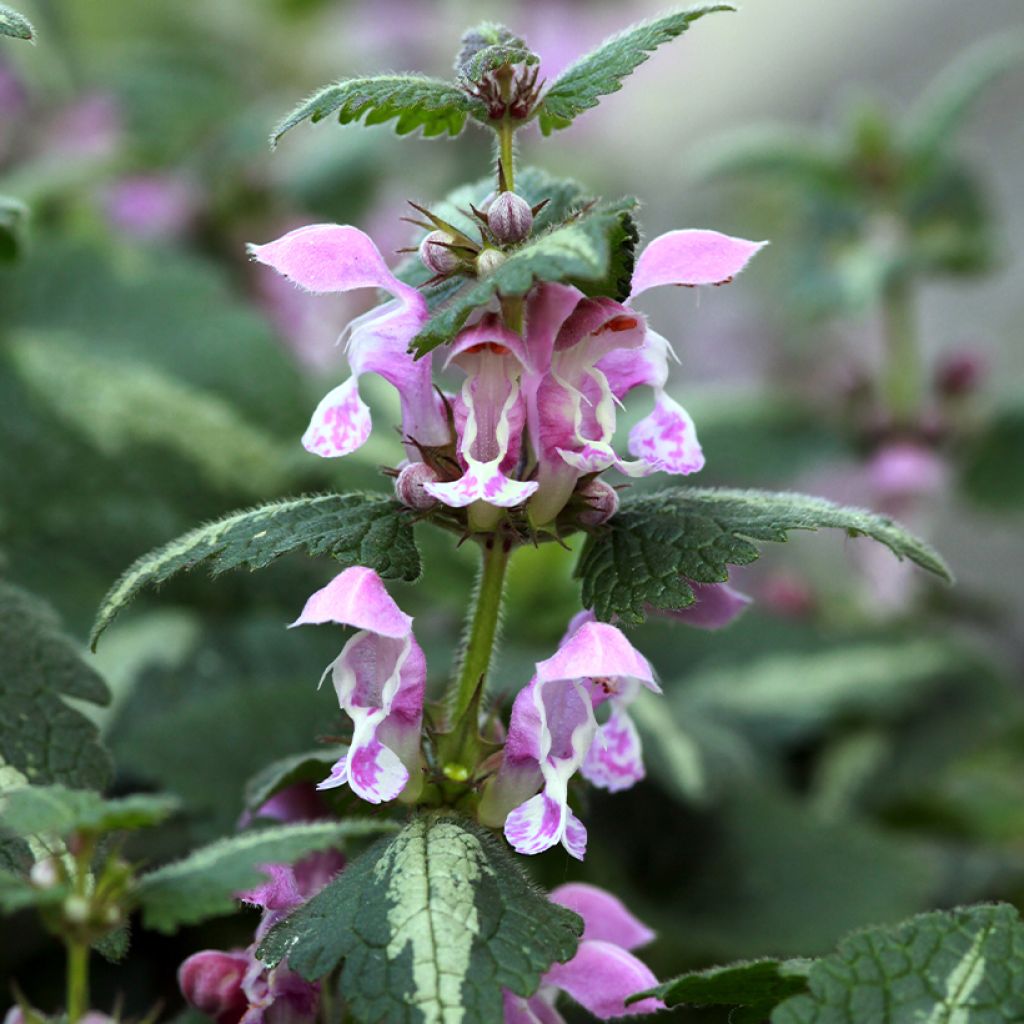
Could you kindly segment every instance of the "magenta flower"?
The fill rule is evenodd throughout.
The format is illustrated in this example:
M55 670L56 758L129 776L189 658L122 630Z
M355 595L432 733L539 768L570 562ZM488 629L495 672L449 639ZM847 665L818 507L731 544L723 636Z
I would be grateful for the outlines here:
M634 685L642 684L659 693L648 662L629 643L620 630L608 624L586 621L565 638L554 656L536 665L536 674L514 702L502 764L483 799L480 818L499 824L504 819L504 832L510 844L521 854L536 854L561 843L573 858L584 859L587 831L568 805L568 782L582 768L599 731L593 708L607 699L624 699ZM619 757L626 770L636 772L628 752Z
M560 990L601 1020L627 1015L652 1013L665 1007L661 1001L649 998L626 1007L626 997L657 985L657 980L649 968L629 952L653 940L654 933L641 922L614 896L596 887L581 883L569 883L550 893L551 900L576 912L584 919L584 930L575 956L565 964L554 964L542 978L538 992L527 999L506 991L504 998L504 1024L565 1024L554 1004Z
M359 797L374 804L396 799L410 781L410 770L419 770L419 746L426 674L425 658L412 633L412 618L402 612L386 590L378 574L369 568L353 567L343 571L326 586L313 594L292 626L331 622L357 628L336 660L324 672L331 675L341 709L351 718L354 729L349 749L318 788L325 789L348 784Z
M752 598L726 583L699 583L688 579L688 583L695 595L694 603L684 608L669 610L652 608L648 610L654 615L663 616L696 628L708 630L717 630L728 626L744 613L752 602Z
M400 281L391 273L371 238L352 226L316 225L294 230L276 241L260 246L250 246L251 256L313 293L345 292L361 288L378 288L389 292L396 298L352 321L347 328L347 356L353 375L326 395L316 409L302 441L308 451L324 457L339 457L355 451L367 440L371 427L370 412L358 393L358 378L371 371L386 379L400 394L404 436L426 446L443 445L451 439L443 406L433 389L430 359L414 360L407 350L410 342L426 321L428 313L426 302L418 290ZM413 447L409 449L410 458L419 458Z

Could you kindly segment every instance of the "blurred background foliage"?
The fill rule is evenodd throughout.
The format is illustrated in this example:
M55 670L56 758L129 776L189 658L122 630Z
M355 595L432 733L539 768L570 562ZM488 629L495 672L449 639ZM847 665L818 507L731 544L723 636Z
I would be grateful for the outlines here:
M704 226L774 242L737 285L699 297L683 291L649 302L682 359L673 390L695 415L709 462L702 483L803 489L901 516L936 543L961 578L955 591L930 584L862 541L803 537L733 576L756 604L721 635L652 621L634 636L662 676L666 698L637 705L651 778L626 797L579 791L592 841L584 866L552 852L531 865L543 885L582 877L613 889L660 932L648 958L659 975L738 956L818 954L851 928L974 899L1024 899L1024 593L1019 566L1024 430L1022 323L1021 44L1018 0L952 1L810 5L786 0L711 19L639 70L626 89L549 142L530 133L521 154L602 194L639 193L649 235L670 226ZM548 77L616 28L659 9L651 3L381 0L21 1L40 33L37 49L0 41L0 191L28 207L0 218L0 573L53 605L71 636L83 638L105 589L136 556L225 511L299 491L389 486L377 467L400 458L399 443L380 433L356 456L330 463L303 454L297 440L320 393L347 373L334 339L371 296L309 298L246 262L243 245L319 219L359 224L388 252L408 243L404 200L430 201L488 171L487 141L473 129L453 143L398 140L386 129L301 128L270 154L267 131L302 95L333 78L389 68L445 73L463 26L484 16L501 17L541 52ZM155 861L232 830L242 810L244 784L267 762L336 738L342 717L315 681L342 641L328 629L294 634L282 628L333 569L297 556L258 574L177 580L118 622L93 660L113 692L108 708L89 708L115 758L115 790L164 789L184 797L187 812L146 839L136 855ZM567 554L553 545L516 557L493 700L505 703L559 638L579 596ZM121 992L126 1014L180 1011L173 972L191 950L246 942L255 918L245 913L169 939L138 935L126 965L100 968L95 1003L106 1010ZM425 578L394 593L416 622L436 683L447 673L474 571L473 555L424 530ZM0 960L42 1009L55 1006L61 958L27 918L0 935ZM893 330L915 332L912 399L894 405L888 381ZM383 419L397 419L392 395L372 392ZM979 39L968 62L934 79Z

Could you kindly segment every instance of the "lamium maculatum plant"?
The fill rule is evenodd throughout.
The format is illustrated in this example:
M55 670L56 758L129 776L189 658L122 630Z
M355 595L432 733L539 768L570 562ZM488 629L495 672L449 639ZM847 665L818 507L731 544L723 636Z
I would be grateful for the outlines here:
M341 653L324 669L349 728L338 744L273 765L253 784L239 833L146 874L120 857L119 832L154 824L175 809L160 797L103 798L77 790L29 785L5 796L4 827L16 856L1 880L7 906L35 906L68 948L67 1019L88 1015L88 951L114 942L135 909L145 926L167 931L228 910L239 899L260 908L260 921L246 948L196 951L179 966L180 991L191 1006L222 1024L323 1021L553 1024L562 994L600 1018L649 1013L682 1001L744 1006L751 1021L817 996L816 964L766 961L661 985L635 951L655 937L610 891L574 882L543 894L529 879L529 857L559 847L578 861L586 856L588 823L578 795L586 786L622 793L645 777L642 742L629 710L644 690L661 693L656 673L627 631L653 614L710 630L727 626L749 603L729 582L729 566L754 562L761 542L785 540L789 530L831 527L874 540L942 578L950 573L936 552L888 518L797 494L696 488L683 481L705 465L697 428L670 388L671 342L647 321L642 297L659 286L714 287L731 283L765 245L702 228L676 228L642 243L637 199L594 197L582 185L518 164L514 136L536 124L544 135L567 128L660 47L727 3L674 12L626 30L545 83L542 57L500 24L482 24L464 34L452 82L409 74L343 80L307 100L274 131L273 142L303 121L395 122L399 134L457 135L469 121L494 142L491 170L437 202L414 205L407 260L394 269L359 226L317 223L250 246L261 273L280 274L310 295L374 288L387 297L344 329L347 371L314 410L301 442L313 458L342 459L361 448L371 433L371 409L359 391L362 378L375 373L395 389L401 406L400 441L386 491L312 494L244 510L195 530L138 560L107 594L93 630L93 643L137 592L194 567L259 569L291 550L334 559L340 571L296 610L293 625L335 629ZM575 561L581 601L560 642L523 680L510 708L495 706L488 689L509 563L524 548L541 544ZM430 529L479 551L480 571L454 668L427 664L414 624L389 591L389 583L421 579L417 534ZM637 392L644 407L625 439L617 437L617 410ZM367 813L338 818L338 793ZM955 935L968 938L988 922L971 918Z

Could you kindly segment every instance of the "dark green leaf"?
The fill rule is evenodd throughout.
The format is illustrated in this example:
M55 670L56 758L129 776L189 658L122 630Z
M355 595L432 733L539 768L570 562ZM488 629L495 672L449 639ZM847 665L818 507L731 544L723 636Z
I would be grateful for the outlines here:
M923 914L896 926L868 929L840 941L837 952L816 962L809 971L809 994L795 995L777 1007L771 1017L772 1024L904 1024L911 1021L975 1024L1001 1024L1024 1019L1024 929L1016 909L1002 903Z
M620 510L605 530L587 539L576 571L582 582L584 607L593 608L600 619L616 617L627 623L640 623L645 617L644 605L665 609L683 608L694 602L694 594L686 580L708 583L726 581L729 565L747 565L759 556L754 542L785 541L789 530L831 527L846 530L850 536L867 536L888 546L899 558L906 558L949 581L952 573L932 548L890 519L864 510L841 507L822 499L792 493L678 488L624 499Z
M938 76L907 116L904 134L906 147L916 157L931 157L950 142L976 100L998 77L1010 70L1024 58L1024 34L1011 32L986 41L972 48Z
M9 196L0 196L0 263L10 262L16 259L24 247L26 228L29 212L25 204Z
M981 505L1004 512L1019 510L1024 501L1024 460L1020 458L1024 443L1024 405L1016 407L1008 407L998 411L977 437L968 444L962 464L962 485L968 496Z
M277 760L265 767L247 783L245 790L245 804L250 811L255 812L277 793L297 783L306 782L318 782L327 777L333 764L342 756L347 748L339 747L321 747L316 749Z
M324 494L276 502L240 512L196 529L135 562L108 593L101 605L91 636L92 646L121 609L145 587L163 582L172 576L206 561L213 576L236 567L259 569L289 551L304 548L312 557L328 554L346 566L359 565L375 568L384 578L415 580L421 569L410 520L403 506L383 496L368 494Z
M651 996L661 999L670 1007L682 1004L693 1006L750 1006L769 1011L784 998L804 991L807 986L807 975L813 961L802 959L782 960L766 959L741 962L685 973L650 990L631 996L627 1003Z
M418 817L397 838L381 842L352 864L333 882L269 934L258 954L272 965L287 957L289 966L309 979L323 977L343 961L340 988L357 1020L434 1024L457 1017L467 1024L486 1024L501 1019L503 988L524 996L534 993L540 976L555 960L564 962L575 953L581 923L577 917L547 900L532 887L508 852L489 834L460 819ZM411 1018L410 1005L419 1011Z
M412 343L411 348L421 356L452 339L474 310L484 305L495 295L524 296L536 281L565 281L577 284L603 285L611 274L617 279L611 284L619 291L620 278L630 264L628 256L620 256L617 247L632 245L630 233L624 226L624 220L635 206L635 200L626 199L598 206L574 220L532 238L509 255L505 262L489 276L470 284L461 292L439 307Z
M485 117L485 105L451 83L425 76L406 74L402 75L385 75L344 80L326 87L299 105L271 133L271 144L275 145L286 132L307 119L315 123L336 112L339 123L348 124L364 119L366 125L381 124L397 118L395 129L398 134L407 134L421 128L426 137L446 134L454 137L461 131L468 116Z
M179 801L173 796L149 794L136 794L125 797L106 799L91 790L77 790L56 785L24 787L9 790L0 799L0 818L3 830L14 836L54 836L61 838L79 831L101 834L118 830L132 830L159 824L178 809Z
M260 829L222 840L196 850L187 857L143 876L134 894L142 909L144 926L164 932L173 932L179 927L231 912L236 906L236 894L267 881L260 865L292 862L313 851L343 846L346 839L360 838L394 830L395 826L386 820L353 820L282 825Z
M67 696L103 706L109 702L109 689L97 673L83 662L76 645L61 632L51 610L26 592L0 581L0 647L3 651L3 684L0 688L0 760L15 769L33 784L58 782L102 788L111 775L110 758L100 743L97 728L79 711L66 704Z
M109 933L96 942L93 947L102 957L110 963L121 963L127 956L131 943L131 930L127 924Z
M540 126L545 136L555 130L568 127L576 116L598 104L600 97L616 92L622 87L622 80L648 59L653 50L683 34L692 22L709 13L736 10L732 4L712 4L675 12L629 28L608 40L596 50L584 56L562 72L546 92L537 108Z
M0 5L0 36L6 36L35 42L34 30L30 22L21 14L5 5Z

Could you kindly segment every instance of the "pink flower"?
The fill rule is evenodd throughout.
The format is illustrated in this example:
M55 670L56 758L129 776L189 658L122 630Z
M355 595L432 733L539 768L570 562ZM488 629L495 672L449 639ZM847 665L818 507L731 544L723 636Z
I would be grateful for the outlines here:
M634 733L620 746L616 729L598 728L593 709L605 701L628 702L640 684L660 693L649 665L615 626L585 620L566 637L553 657L537 664L534 679L516 696L501 767L485 793L480 808L481 821L503 825L507 840L520 854L536 854L561 843L571 856L583 860L587 838L586 829L568 805L568 785L572 776L583 767L599 733L601 745L616 743L615 749L591 773L603 783L618 773L636 780L640 744Z
M629 951L651 942L654 933L631 914L617 898L596 887L580 883L569 883L550 893L551 900L578 913L584 919L584 930L575 956L565 964L554 964L542 978L538 992L527 999L505 990L504 1024L565 1024L554 1005L560 990L601 1020L625 1015L653 1013L665 1007L659 1000L649 998L626 1007L625 998L658 984L655 975Z
M326 586L311 596L293 626L331 622L357 628L336 660L324 672L331 675L340 706L353 722L354 731L349 749L318 788L325 789L348 784L359 797L374 804L395 799L410 782L410 770L418 770L420 735L426 675L425 658L412 633L412 619L397 607L377 573L366 567L352 567L341 572ZM413 788L422 781L417 771Z
M198 213L199 199L195 187L183 177L172 174L147 174L122 178L108 188L103 199L107 217L116 228L127 234L146 240L179 238L190 229Z
M660 609L649 609L650 613L659 616L663 616L696 628L708 630L719 630L729 625L745 612L753 599L726 583L715 583L707 584L687 580L696 597L694 603L686 607L672 610Z
M430 358L415 360L408 352L408 345L428 319L427 303L418 290L400 281L391 273L371 238L352 226L314 225L292 231L276 241L260 246L250 246L251 256L313 293L345 292L361 288L380 288L396 297L348 324L347 356L353 374L321 400L304 435L303 444L309 452L325 457L339 457L355 451L367 440L371 427L370 411L358 394L358 379L363 373L374 372L396 388L401 398L404 436L426 446L443 445L449 441L449 431L442 404L433 389ZM409 446L409 458L418 458L415 447Z
M470 507L470 524L477 530L493 529L501 510L527 504L535 526L550 524L564 507L581 479L614 468L632 477L658 472L689 475L703 467L703 456L692 419L666 392L670 346L629 303L587 297L575 287L552 283L536 286L526 298L524 336L512 332L495 312L484 312L455 338L448 359L467 375L453 408L458 477L442 462L438 479L423 482L427 494L452 508ZM351 226L317 225L290 232L275 242L250 248L254 257L307 290L320 293L374 287L388 291L396 298L354 320L349 326L348 358L354 374L321 401L302 440L308 451L328 458L348 454L364 443L371 431L370 412L358 394L358 377L374 371L399 390L407 455L411 462L424 461L424 449L444 449L452 440L444 402L433 388L430 357L415 360L407 350L428 319L428 308L422 293L394 277L369 237ZM669 284L692 286L726 283L763 246L710 231L672 231L653 240L637 258L630 301L648 289ZM629 433L629 461L615 451L616 407L630 391L643 384L653 390L653 409Z

